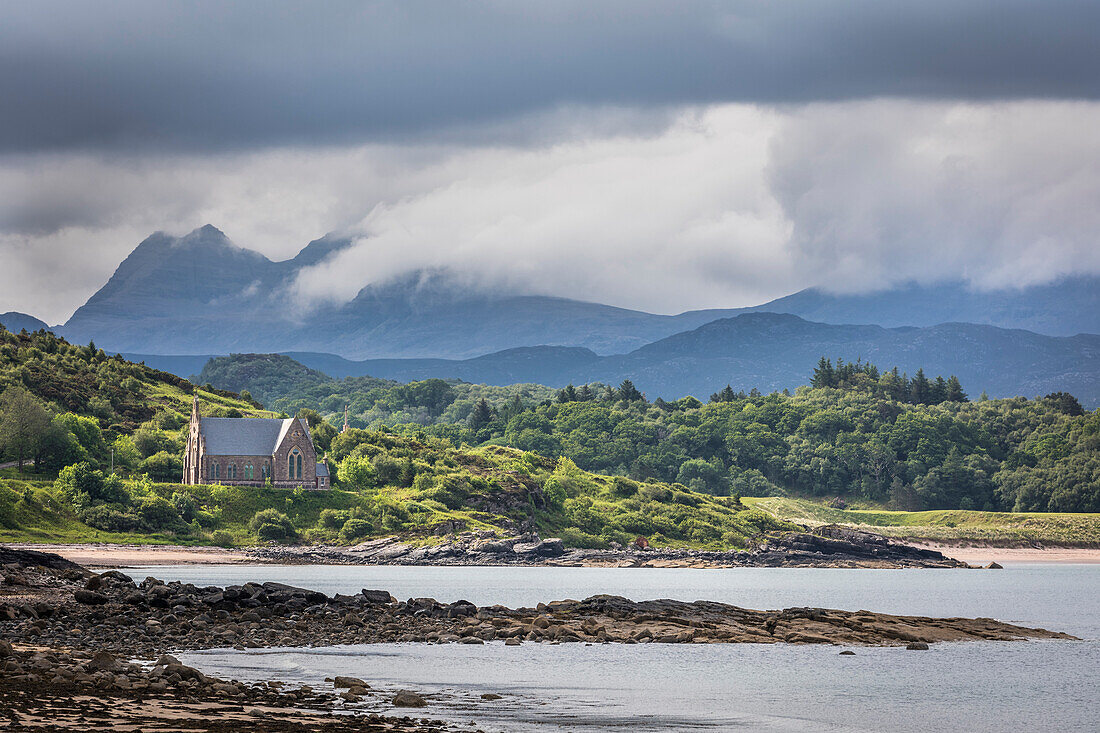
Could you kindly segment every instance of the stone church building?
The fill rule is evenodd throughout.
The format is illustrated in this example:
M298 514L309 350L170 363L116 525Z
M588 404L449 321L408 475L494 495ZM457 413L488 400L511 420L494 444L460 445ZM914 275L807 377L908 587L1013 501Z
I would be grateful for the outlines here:
M263 486L269 478L272 485L279 488L330 489L330 478L327 464L318 461L307 422L299 418L278 419L201 417L195 396L185 451L182 483Z

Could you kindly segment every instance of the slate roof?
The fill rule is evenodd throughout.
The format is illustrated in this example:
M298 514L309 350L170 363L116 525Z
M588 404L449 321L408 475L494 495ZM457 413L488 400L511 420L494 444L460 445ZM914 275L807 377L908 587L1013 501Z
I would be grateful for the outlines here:
M273 454L282 437L294 422L294 418L282 419L260 418L226 418L205 417L201 418L201 432L205 439L206 455L253 456L269 456Z
M328 477L329 473L328 466L324 463L316 463L316 476L321 477Z

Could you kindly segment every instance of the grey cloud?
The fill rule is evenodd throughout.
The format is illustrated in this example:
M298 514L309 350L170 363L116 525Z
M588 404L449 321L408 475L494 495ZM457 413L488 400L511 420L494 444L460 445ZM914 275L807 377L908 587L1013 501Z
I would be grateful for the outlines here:
M136 147L219 150L285 145L342 144L446 134L477 138L481 127L563 106L644 108L728 102L796 103L886 96L987 99L1031 97L1097 99L1100 91L1100 4L1092 0L973 0L790 2L648 2L637 0L597 3L568 0L553 3L349 2L302 3L132 2L38 2L9 5L0 28L0 151ZM509 136L544 135L547 129L512 125ZM627 116L620 124L645 124L648 118Z

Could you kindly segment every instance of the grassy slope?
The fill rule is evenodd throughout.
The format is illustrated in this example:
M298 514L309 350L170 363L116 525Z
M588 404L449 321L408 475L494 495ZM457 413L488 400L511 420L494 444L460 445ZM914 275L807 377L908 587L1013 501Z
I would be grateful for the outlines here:
M940 510L913 512L857 509L853 510L835 509L803 499L767 497L747 498L741 500L748 506L762 510L780 519L808 524L836 523L865 528L885 535L908 540L926 540L950 543L986 543L1003 546L1057 545L1071 547L1100 547L1100 513L1012 513L957 510Z
M761 532L795 528L762 512L749 510L734 499L698 494L668 485L627 482L584 472L569 464L564 467L542 457L509 448L492 447L462 451L436 448L434 465L427 469L439 481L461 477L468 482L468 494L453 508L428 498L432 490L393 486L357 490L299 491L262 488L154 484L152 492L169 499L177 490L192 493L202 509L218 518L214 524L188 536L102 532L84 525L48 480L26 480L0 477L0 542L85 542L210 544L212 529L227 531L239 545L256 543L247 525L257 510L273 508L288 515L308 542L339 542L338 532L317 526L322 509L340 510L374 525L366 536L345 542L396 534L415 542L437 542L430 529L446 520L460 520L469 528L491 530L503 536L514 534L517 524L531 519L543 536L561 536L569 546L603 546L610 541L630 542L638 534L646 534L656 546L689 546L722 549L744 549ZM554 480L565 487L565 506L546 504L543 489ZM383 520L396 510L405 517L397 528ZM399 443L394 450L420 444L407 438L385 438ZM421 458L429 459L429 449L421 445ZM639 531L637 522L649 523Z

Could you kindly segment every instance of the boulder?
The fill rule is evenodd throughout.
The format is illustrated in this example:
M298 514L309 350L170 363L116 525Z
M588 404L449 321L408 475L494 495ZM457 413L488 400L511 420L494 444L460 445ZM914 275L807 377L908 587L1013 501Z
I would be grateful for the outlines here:
M397 707L408 707L417 708L424 707L428 704L424 698L410 691L405 690L401 690L392 698L392 704Z
M5 640L0 639L0 659L8 657L13 656L13 649L11 643Z
M87 669L97 671L114 671L120 669L121 665L114 655L105 651L101 651L94 654L90 661L86 665Z
M929 650L929 645L924 642L912 642L906 645L906 650Z
M844 656L855 655L855 652L850 650L845 650L840 652L839 651L839 655Z
M502 699L502 696L494 693L485 693L480 696L482 700L490 701Z
M77 602L88 605L101 605L106 604L109 600L107 596L97 592L82 589L74 590L74 597Z
M1003 566L994 561L986 565L984 569L1003 569Z
M334 688L341 689L348 688L348 689L357 687L364 688L369 688L369 685L364 681L358 678L347 676L335 676L333 683Z
M387 604L392 602L395 600L388 591L380 590L362 589L361 594L366 602L373 603Z

